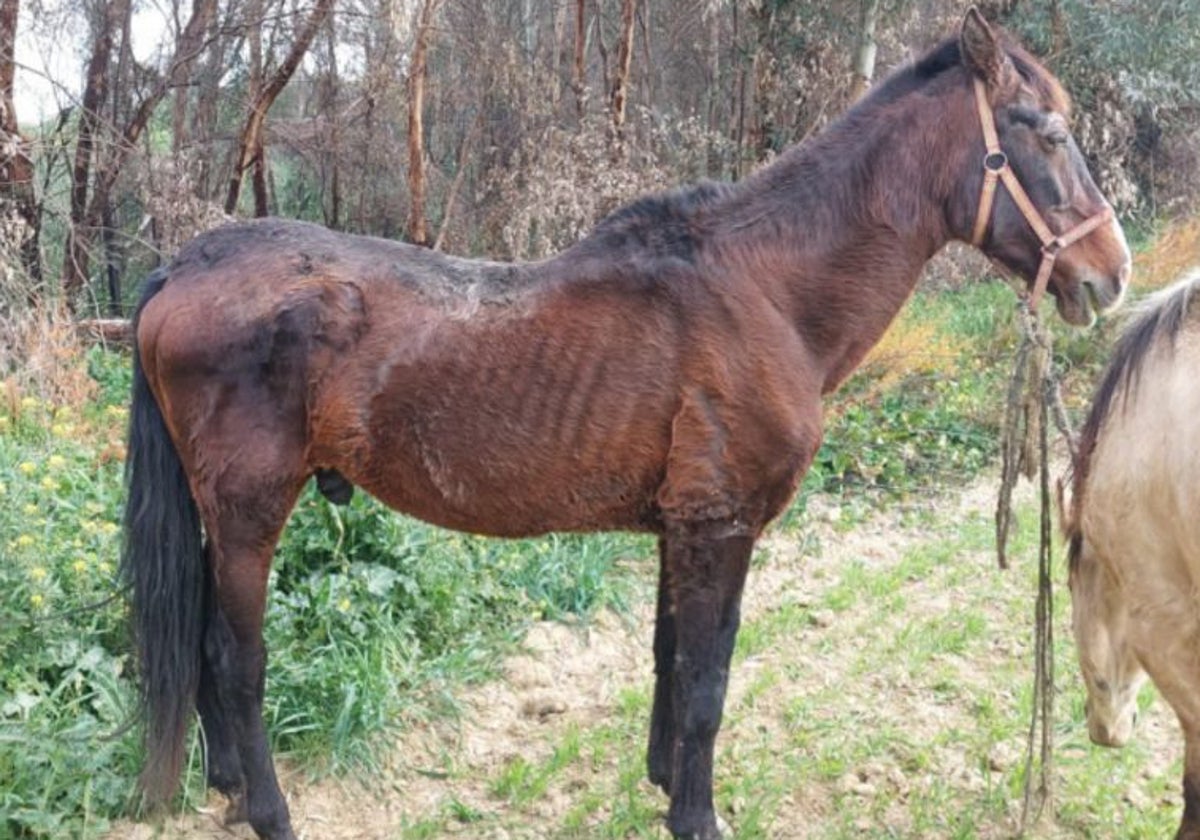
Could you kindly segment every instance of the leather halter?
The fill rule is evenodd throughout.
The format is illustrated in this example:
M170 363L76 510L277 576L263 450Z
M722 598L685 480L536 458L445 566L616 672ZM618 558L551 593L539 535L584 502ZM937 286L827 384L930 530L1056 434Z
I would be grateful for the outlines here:
M1029 299L1029 307L1034 310L1046 288L1056 259L1059 253L1113 218L1111 205L1060 235L1054 234L1021 185L1000 145L984 82L977 77L973 79L976 102L982 128L986 151L983 161L984 175L979 205L972 237L972 245L981 248L992 210L998 180L1002 181L1014 202L1041 242L1042 257Z

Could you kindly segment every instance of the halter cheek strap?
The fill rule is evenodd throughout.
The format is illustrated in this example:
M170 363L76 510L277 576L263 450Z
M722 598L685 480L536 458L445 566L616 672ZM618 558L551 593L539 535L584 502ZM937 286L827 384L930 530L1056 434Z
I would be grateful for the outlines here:
M1021 213L1042 243L1042 257L1029 299L1030 308L1035 309L1047 286L1056 259L1059 253L1113 218L1113 212L1110 205L1060 236L1054 234L1021 185L1000 145L984 82L976 77L973 81L976 102L984 139L986 151L983 161L984 176L979 205L972 236L972 245L981 249L992 210L998 182L1002 182Z

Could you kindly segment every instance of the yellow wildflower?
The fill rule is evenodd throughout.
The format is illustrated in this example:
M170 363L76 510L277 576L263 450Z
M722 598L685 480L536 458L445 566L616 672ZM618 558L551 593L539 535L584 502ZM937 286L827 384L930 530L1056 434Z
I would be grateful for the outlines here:
M30 596L30 603L32 607L36 609L41 607L44 602L43 596L36 593Z
M74 433L76 424L63 422L52 425L51 430L52 435L61 438L70 438Z
M34 537L28 534L20 534L15 540L15 545L19 548L27 548L34 545L35 541Z
M37 515L40 509L35 503L26 503L22 509L25 516L31 517Z
M111 564L106 561L102 561L104 562L99 563L97 567L98 570L101 575L107 575L111 572L112 568Z
M37 472L37 466L33 462L25 461L20 464L18 468L23 475L30 476Z
M36 409L39 405L39 401L34 397L30 396L25 396L20 403L22 409L28 411Z
M49 476L45 476L41 481L40 484L43 489L49 491L55 491L58 487L58 482Z
M52 470L58 470L63 468L67 463L65 458L60 455L56 454L50 456L47 461L48 468Z
M342 598L338 603L337 607L340 612L345 613L350 609L351 603L348 598Z
M30 578L36 582L41 582L46 578L48 573L44 567L37 566L30 569Z
M0 496L6 495L7 491L7 487L4 482L0 482Z
M4 432L8 430L10 426L10 421L8 416L4 415L0 415L0 432Z
M77 559L72 565L73 571L77 574L83 574L87 568L87 564L85 560L81 559Z

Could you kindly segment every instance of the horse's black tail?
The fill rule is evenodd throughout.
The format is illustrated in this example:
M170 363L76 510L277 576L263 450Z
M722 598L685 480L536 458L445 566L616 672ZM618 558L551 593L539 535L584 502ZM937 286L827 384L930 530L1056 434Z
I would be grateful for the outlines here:
M166 271L161 269L148 276L134 319L133 385L125 476L127 490L121 575L130 592L133 631L140 682L139 713L144 729L146 760L140 783L150 805L169 800L177 786L185 752L186 732L195 703L200 675L207 581L200 519L177 451L169 435L160 407L150 388L139 358L136 336L142 310L166 282Z

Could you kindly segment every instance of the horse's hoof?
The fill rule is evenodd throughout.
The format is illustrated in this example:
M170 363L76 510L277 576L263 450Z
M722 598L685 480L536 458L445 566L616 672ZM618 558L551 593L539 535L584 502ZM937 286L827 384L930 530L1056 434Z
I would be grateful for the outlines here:
M671 831L674 840L722 840L726 838L732 840L733 835L727 823L720 816L716 816L714 820L699 829L688 829L680 831L673 829Z

